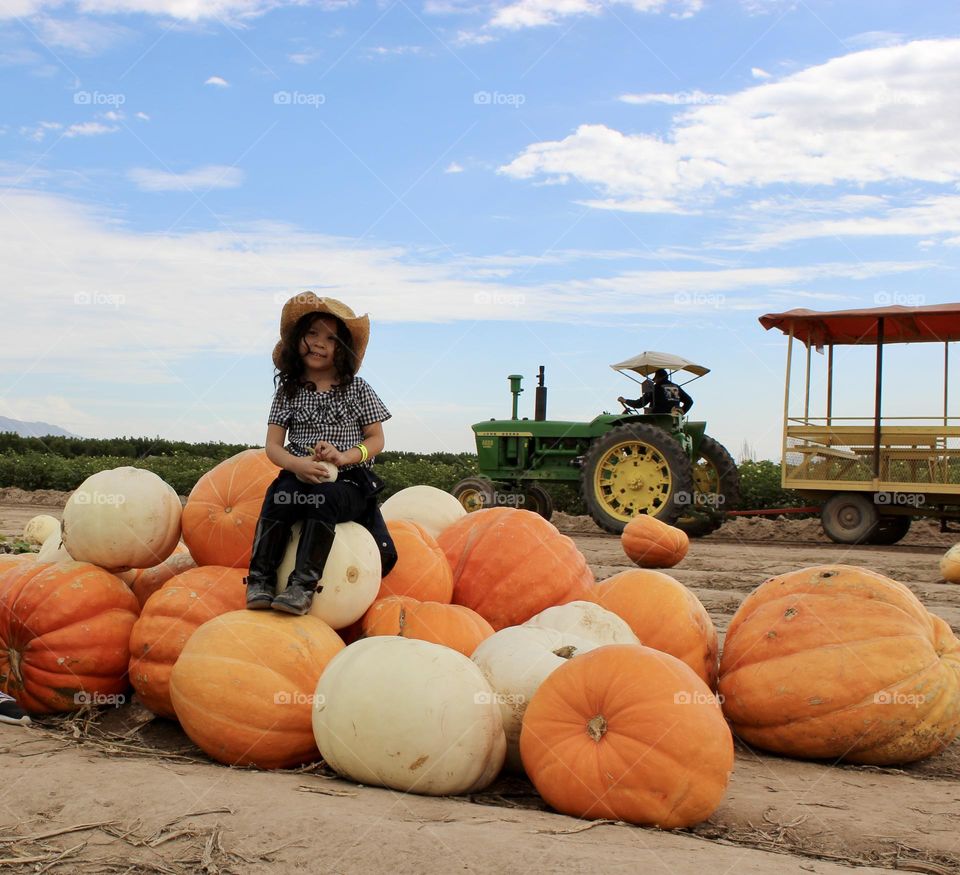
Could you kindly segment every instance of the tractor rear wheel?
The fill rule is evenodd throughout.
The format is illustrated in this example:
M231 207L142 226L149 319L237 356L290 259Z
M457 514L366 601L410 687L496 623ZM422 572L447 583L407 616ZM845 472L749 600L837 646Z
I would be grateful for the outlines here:
M693 467L694 496L691 510L679 518L674 524L691 537L703 537L720 528L724 520L723 510L736 508L740 501L740 477L735 460L722 444L707 435L701 439L698 457Z
M885 515L880 517L877 527L869 539L869 543L877 545L891 545L897 543L908 533L912 521L909 515Z
M493 507L496 499L496 489L492 481L479 477L474 478L467 478L458 482L451 490L451 494L456 498L468 513L479 509Z
M545 519L549 521L553 513L553 502L550 493L540 485L534 484L524 486L522 492L524 500L522 507L525 509L537 513Z
M879 517L876 506L863 494L856 492L834 493L821 507L821 522L824 530L830 539L837 543L847 544L869 543L879 523Z
M683 512L693 492L692 466L682 447L669 433L658 427L643 423L629 423L614 428L592 442L584 458L581 474L581 492L590 514L599 526L612 533L619 534L631 519L640 514L648 514L668 524L673 523Z

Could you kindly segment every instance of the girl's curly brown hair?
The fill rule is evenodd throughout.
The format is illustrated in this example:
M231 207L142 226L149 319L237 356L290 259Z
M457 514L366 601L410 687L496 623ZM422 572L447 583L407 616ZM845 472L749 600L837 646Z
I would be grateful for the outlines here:
M315 383L304 379L306 368L299 350L301 341L315 320L322 318L332 319L336 323L337 344L334 351L334 364L338 375L339 381L335 388L342 393L352 384L356 370L356 357L352 336L344 322L332 314L312 312L304 315L296 322L293 329L281 343L280 357L280 365L274 378L275 389L279 389L287 400L291 400L302 385L306 386L312 391L316 391Z

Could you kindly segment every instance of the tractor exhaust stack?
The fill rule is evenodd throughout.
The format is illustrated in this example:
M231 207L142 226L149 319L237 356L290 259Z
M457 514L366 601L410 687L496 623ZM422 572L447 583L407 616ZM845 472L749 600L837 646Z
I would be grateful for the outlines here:
M535 421L546 421L547 389L544 383L544 366L539 366L538 381L535 396Z
M523 378L522 375L509 375L508 378L510 384L510 388L512 396L512 412L511 419L518 420L518 402L520 393L522 393L521 383Z

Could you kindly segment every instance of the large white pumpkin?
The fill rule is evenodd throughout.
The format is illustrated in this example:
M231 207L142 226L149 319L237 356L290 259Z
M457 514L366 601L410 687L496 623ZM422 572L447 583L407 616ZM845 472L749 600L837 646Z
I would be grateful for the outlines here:
M512 771L523 772L519 743L523 716L532 697L547 676L571 658L600 646L596 642L571 633L524 624L501 629L478 646L471 657L493 689L496 700L499 705L507 744L506 764Z
M582 601L576 601L548 608L526 621L523 625L552 629L577 635L602 645L611 644L640 644L640 640L625 621L617 615L592 602Z
M65 561L70 561L72 558L61 542L61 533L59 529L49 535L42 545L39 552L36 557L38 562L49 563L55 563Z
M342 629L359 619L376 599L381 583L381 560L376 541L366 528L355 522L336 524L334 542L321 578L322 591L313 597L310 613L322 620L334 629ZM282 592L286 587L289 576L295 566L297 548L303 523L294 523L292 539L277 572L277 593Z
M92 563L110 571L152 567L164 561L174 550L180 538L182 505L176 491L157 475L147 470L127 466L92 474L70 496L64 509L62 526L64 546L75 560Z
M402 791L430 795L455 795L479 791L490 784L502 768L505 750L504 730L493 692L477 666L458 651L426 641L392 636L377 636L352 643L331 660L318 681L313 711L314 736L325 761L336 771L360 783L385 786Z
M409 520L418 524L436 539L444 529L466 515L466 510L455 497L440 489L426 485L415 485L399 491L386 500L380 508L384 520Z
M941 575L945 581L955 583L960 583L960 543L950 548L942 558L940 562L940 571Z
M51 515L43 514L35 516L26 523L23 533L23 539L31 544L42 545L50 535L54 533L60 534L60 521Z

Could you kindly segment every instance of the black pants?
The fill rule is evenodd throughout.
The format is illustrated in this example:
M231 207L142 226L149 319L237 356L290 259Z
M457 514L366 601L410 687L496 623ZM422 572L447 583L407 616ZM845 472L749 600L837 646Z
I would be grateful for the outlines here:
M308 518L318 519L333 527L338 523L354 521L364 526L374 538L381 556L382 575L386 576L397 561L396 549L378 506L376 496L384 487L383 482L367 468L352 468L340 472L337 480L331 483L314 484L302 482L291 472L283 470L267 489L261 511L260 517L289 524Z

